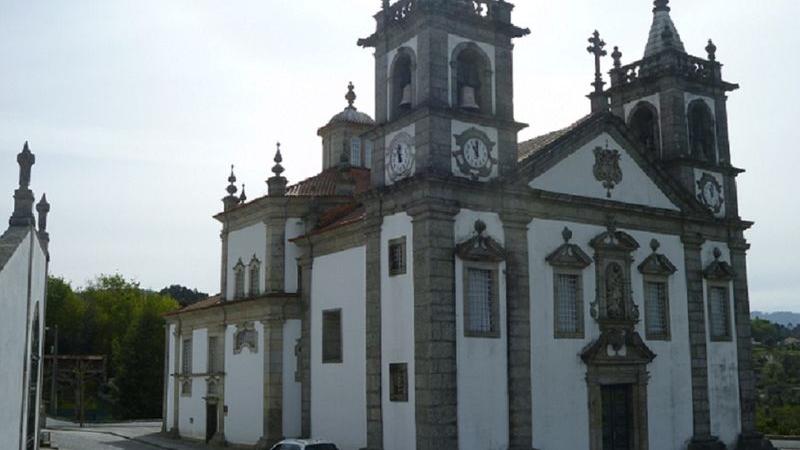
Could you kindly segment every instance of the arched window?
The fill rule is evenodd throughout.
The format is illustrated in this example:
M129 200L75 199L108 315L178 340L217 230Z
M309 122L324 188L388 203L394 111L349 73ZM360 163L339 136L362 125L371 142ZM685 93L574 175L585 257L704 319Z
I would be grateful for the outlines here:
M362 167L361 146L361 139L357 137L353 137L351 140L351 147L350 162L351 166L358 167Z
M630 116L629 123L629 127L638 142L648 151L655 155L659 155L660 151L660 130L657 111L652 105L646 102L640 102L635 108Z
M710 162L716 162L716 139L715 122L711 110L704 100L696 100L689 104L688 113L688 120L690 153L693 158Z
M392 64L390 75L390 90L389 94L390 110L390 118L396 118L410 110L414 104L416 86L414 76L416 65L415 56L412 50L404 47L399 50Z
M240 258L233 270L234 272L234 298L239 299L244 298L245 294L245 266Z
M249 293L250 297L255 297L261 294L260 280L260 276L261 272L260 268L261 264L254 254L249 265Z
M493 109L492 90L493 83L492 79L493 75L490 61L487 55L475 43L469 42L457 46L451 61L451 66L453 74L452 87L452 95L454 106L460 109L485 114L491 114Z

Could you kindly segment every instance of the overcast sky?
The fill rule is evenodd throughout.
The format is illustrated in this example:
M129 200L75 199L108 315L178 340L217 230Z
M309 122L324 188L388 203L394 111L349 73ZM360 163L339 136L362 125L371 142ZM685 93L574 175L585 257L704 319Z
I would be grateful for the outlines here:
M315 130L344 107L347 81L355 82L359 109L373 114L373 53L355 45L357 39L371 34L380 0L212 0L0 0L0 214L10 214L17 175L15 156L28 139L37 158L32 181L37 196L46 191L51 204L52 272L80 286L97 274L118 272L156 290L175 282L215 294L219 288L219 224L210 217L220 210L230 163L236 164L236 173L251 198L264 194L276 140L282 142L288 179L293 183L320 171L322 149ZM753 246L748 259L752 309L800 311L800 271L794 258L800 255L800 201L795 183L800 163L800 103L797 20L800 10L798 0L672 0L673 16L688 52L703 57L707 38L714 38L726 80L741 83L742 89L730 95L729 112L733 164L748 171L739 178L741 215L757 224L747 236ZM567 125L587 113L593 62L585 41L596 27L610 46L619 45L626 63L641 59L651 19L651 3L646 0L518 0L513 21L532 30L532 35L515 43L516 118L531 125L520 136L525 139Z

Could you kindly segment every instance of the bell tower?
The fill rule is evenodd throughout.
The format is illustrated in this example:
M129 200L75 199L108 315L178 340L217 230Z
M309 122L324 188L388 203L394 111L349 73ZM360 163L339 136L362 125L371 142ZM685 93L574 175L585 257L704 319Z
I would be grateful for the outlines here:
M478 182L485 182L508 173L516 162L517 132L525 126L514 121L513 101L513 39L527 35L530 31L511 24L512 4L499 0L399 0L393 3L383 0L381 11L374 16L378 25L374 34L358 41L360 46L375 48L376 120L378 126L373 133L372 181L375 186L390 185L425 174L455 176Z
M622 52L616 46L612 55L614 67L611 71L611 87L607 93L610 99L612 112L625 120L642 147L661 163L718 218L738 217L735 178L741 171L731 165L726 104L728 92L738 89L738 85L722 80L722 65L716 59L716 47L710 39L706 48L707 58L694 57L688 54L670 14L669 0L655 0L653 11L653 20L643 59L627 65L622 64Z

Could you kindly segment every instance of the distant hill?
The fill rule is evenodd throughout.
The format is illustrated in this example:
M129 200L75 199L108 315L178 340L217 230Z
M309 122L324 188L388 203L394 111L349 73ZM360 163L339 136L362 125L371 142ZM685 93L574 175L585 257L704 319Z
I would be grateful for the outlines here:
M800 324L800 313L790 312L778 312L770 313L755 311L750 313L752 318L758 318L782 325L787 326L791 324L796 326Z

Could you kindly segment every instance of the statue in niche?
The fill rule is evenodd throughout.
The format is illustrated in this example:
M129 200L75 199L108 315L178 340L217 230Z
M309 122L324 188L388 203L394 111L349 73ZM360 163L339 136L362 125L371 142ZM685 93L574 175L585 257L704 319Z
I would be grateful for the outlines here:
M624 297L625 281L623 271L620 265L616 263L612 263L607 267L605 280L606 296L606 310L608 319L620 320L625 318L625 306Z

